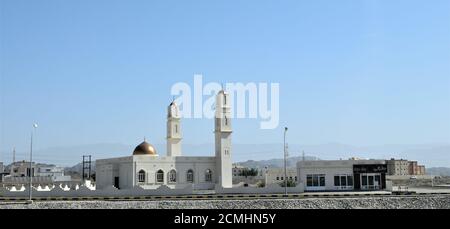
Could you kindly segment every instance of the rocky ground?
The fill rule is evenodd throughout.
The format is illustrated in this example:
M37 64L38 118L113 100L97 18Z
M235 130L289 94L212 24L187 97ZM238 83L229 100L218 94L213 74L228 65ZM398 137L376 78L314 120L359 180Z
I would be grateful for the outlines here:
M243 200L203 200L151 201L70 201L36 202L30 205L19 203L0 203L0 209L21 209L25 208L44 209L107 209L368 209L450 209L450 195L440 195L438 196L418 196L396 197L373 197L351 198L322 198L300 199L291 199L287 200L275 199Z

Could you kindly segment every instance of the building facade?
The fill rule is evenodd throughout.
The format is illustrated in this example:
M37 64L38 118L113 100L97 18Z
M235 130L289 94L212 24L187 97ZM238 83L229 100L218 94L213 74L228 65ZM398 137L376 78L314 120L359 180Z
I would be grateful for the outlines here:
M285 175L284 168L271 168L266 170L265 175L265 184L267 185L276 184L280 184L284 183L284 179ZM297 171L296 169L292 169L290 168L286 170L286 175L287 179L296 183L298 182Z
M3 181L3 179L5 171L3 162L0 162L0 183L4 182Z
M402 176L411 175L410 169L411 170L410 162L407 160L402 160L404 159L397 160L392 158L392 159L386 161L387 166L388 170L388 175L393 176Z
M388 167L388 175L391 176L411 176L422 175L426 175L425 166L421 165L420 164L419 166L417 161L410 161L402 159L396 159L392 158L392 159L386 161L386 163Z
M408 171L409 169L409 175L426 175L425 166L421 165L419 165L417 161L409 161L409 166Z
M8 166L7 167L8 172L11 177L29 177L30 175L30 162L28 161L23 161L18 161L14 162ZM32 167L32 172L33 176L36 176L37 174L36 165L33 161L33 163L31 163Z
M305 191L328 191L351 190L381 190L386 189L386 180L387 166L385 160L320 160L316 161L301 161L297 163L297 170L298 182L305 184Z
M183 156L181 144L182 137L181 128L181 123L178 105L174 102L169 105L167 115L167 152L166 156L160 156L156 153L156 149L150 144L146 140L136 147L132 155L126 157L96 160L96 185L97 189L101 189L111 186L121 189L128 189L137 186L148 189L154 189L164 185L174 188L183 188L191 184L196 189L214 189L216 185L225 188L232 188L232 163L231 156L232 152L231 135L232 133L229 94L222 90L217 94L216 98L215 131L215 155L207 157L193 157Z

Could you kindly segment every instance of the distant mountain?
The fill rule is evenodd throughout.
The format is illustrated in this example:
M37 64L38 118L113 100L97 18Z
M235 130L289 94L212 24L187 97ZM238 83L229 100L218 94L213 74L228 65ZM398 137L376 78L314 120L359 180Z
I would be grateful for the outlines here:
M249 161L234 163L238 165L250 168L255 168L262 169L267 167L268 168L283 168L284 166L284 159L272 159L268 160L260 160L262 161L248 160ZM289 157L291 158L287 158L286 163L287 167L290 168L295 168L298 161L302 161L304 157ZM304 160L319 160L318 158L309 156L305 156Z
M81 174L82 172L83 165L84 164L80 163L78 164L77 164L71 167L67 167L65 168L65 172L71 172ZM91 163L91 173L95 173L96 166L95 165L95 161L94 161L92 162Z
M435 167L433 168L428 168L427 167L426 172L428 175L445 176L450 176L450 168L444 167Z
M322 160L339 159L346 159L352 157L357 157L371 159L381 159L400 158L417 161L427 167L450 167L450 144L446 144L388 145L372 146L360 147L336 143L328 143L330 144L309 145L289 144L289 156L293 158L301 157L303 151L309 156L324 159ZM101 144L83 145L77 146L59 147L37 150L33 155L36 161L43 163L48 163L55 164L59 166L72 166L81 162L83 155L92 155L92 160L114 157L119 157L131 155L136 145L116 144L107 144ZM251 160L258 161L269 161L275 158L283 158L283 144L240 144L234 143L232 157L234 162L246 162ZM182 145L183 155L190 156L214 156L214 144L185 144ZM166 147L165 144L154 144L155 148L160 156L164 156ZM1 156L11 162L12 154L3 150ZM28 152L17 153L18 160L24 159L28 159ZM279 162L273 164L276 166Z

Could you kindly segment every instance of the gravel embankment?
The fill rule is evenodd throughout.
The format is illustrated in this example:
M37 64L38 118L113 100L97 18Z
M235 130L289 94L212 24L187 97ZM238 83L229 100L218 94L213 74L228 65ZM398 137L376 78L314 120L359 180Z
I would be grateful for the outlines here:
M188 200L166 201L72 201L36 202L30 205L18 203L11 204L9 203L0 203L0 209L19 209L26 208L49 209L84 209L88 208L111 209L207 209L362 209L370 208L379 209L450 209L450 196L428 196L406 197L378 197L356 198L337 198L293 199L286 200L274 199L244 200Z

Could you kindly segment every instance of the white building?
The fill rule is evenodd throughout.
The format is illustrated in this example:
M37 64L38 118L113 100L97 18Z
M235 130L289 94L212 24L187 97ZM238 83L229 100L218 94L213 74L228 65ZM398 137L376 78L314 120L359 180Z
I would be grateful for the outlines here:
M216 97L215 140L215 156L193 157L183 156L181 144L182 136L179 109L176 103L172 102L168 107L167 124L167 152L166 156L159 156L155 148L145 140L139 145L135 149L131 156L127 156L118 158L104 159L96 161L96 185L97 189L103 189L110 186L114 186L121 189L127 189L136 186L140 186L147 189L153 189L162 185L166 185L172 188L182 188L192 184L195 189L214 189L216 185L226 188L232 188L232 167L231 154L232 150L231 137L232 132L231 121L231 110L228 92L221 90Z
M297 174L299 181L305 185L305 191L325 191L348 190L381 190L386 189L386 180L387 166L385 160L358 160L353 159L349 160L329 160L307 161L301 161L297 163Z
M53 182L67 182L71 181L71 177L64 174L64 168L55 166L53 165L47 165L43 166L37 165L37 171L36 176L39 177L49 177L51 178Z
M266 185L275 184L281 184L285 182L284 180L285 174L284 168L270 168L265 171L265 183ZM298 182L297 171L294 167L294 169L289 168L287 169L286 170L286 175L287 179L296 183Z

